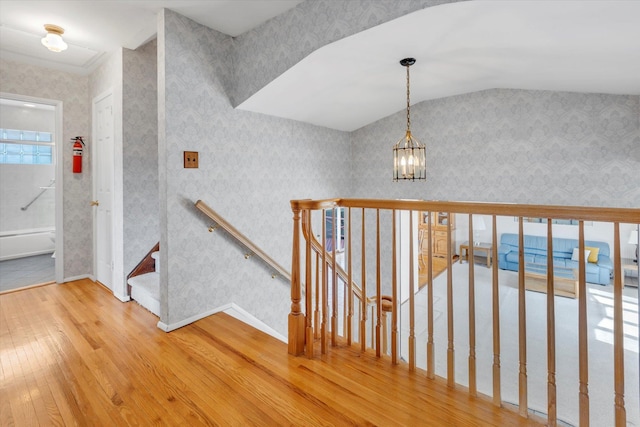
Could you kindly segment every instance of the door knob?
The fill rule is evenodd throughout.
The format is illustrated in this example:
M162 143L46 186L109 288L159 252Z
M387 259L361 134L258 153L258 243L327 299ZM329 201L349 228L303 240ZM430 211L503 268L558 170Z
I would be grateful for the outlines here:
M90 204L90 206L99 206L99 201L97 200L93 201L91 201Z

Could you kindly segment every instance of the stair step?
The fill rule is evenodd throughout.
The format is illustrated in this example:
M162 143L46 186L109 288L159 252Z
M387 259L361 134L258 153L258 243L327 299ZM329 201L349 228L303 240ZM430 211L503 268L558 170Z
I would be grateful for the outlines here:
M155 261L155 271L159 273L160 270L159 265L160 267L160 262L159 255L160 257L159 251L156 251L152 253L151 256Z
M158 317L160 313L160 275L156 272L152 272L133 277L128 280L128 284L131 286L131 298Z

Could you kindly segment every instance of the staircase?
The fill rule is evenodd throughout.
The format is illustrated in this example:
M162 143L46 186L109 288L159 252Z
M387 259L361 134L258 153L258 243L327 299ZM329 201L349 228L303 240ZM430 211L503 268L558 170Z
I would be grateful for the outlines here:
M127 281L130 288L130 295L132 299L152 313L159 317L160 315L160 285L159 262L159 251L155 250L146 257L153 260L153 271L147 272L143 272L137 275L131 274ZM147 264L150 262L147 259Z
M140 305L155 315L160 317L160 273L159 242L151 249L127 277L127 283L129 287L129 296ZM245 310L241 307L234 303L229 303L207 312L206 316L219 312L223 312L274 337L283 342L287 342L287 338Z

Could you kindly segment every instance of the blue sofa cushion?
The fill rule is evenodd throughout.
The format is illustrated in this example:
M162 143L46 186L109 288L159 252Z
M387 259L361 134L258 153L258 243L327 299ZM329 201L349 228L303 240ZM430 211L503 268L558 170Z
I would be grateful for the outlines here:
M598 247L599 251L597 263L587 263L585 269L588 283L609 284L613 268L612 262L610 258L610 251L608 243L597 241L585 241L585 246ZM498 255L499 268L517 271L519 262L518 251L518 234L504 233L501 237ZM554 266L572 268L578 268L578 262L571 260L573 249L578 247L578 239L553 238L553 258ZM524 235L524 257L526 263L547 264L547 236L536 236Z

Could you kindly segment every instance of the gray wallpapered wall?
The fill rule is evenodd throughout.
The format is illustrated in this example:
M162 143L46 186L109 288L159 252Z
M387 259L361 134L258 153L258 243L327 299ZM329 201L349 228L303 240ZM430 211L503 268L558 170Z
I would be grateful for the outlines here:
M232 39L169 11L165 11L158 37L159 65L159 116L161 121L159 137L160 157L159 173L161 206L161 293L162 297L161 320L168 325L230 302L235 302L281 332L286 331L286 317L290 304L288 283L280 279L271 279L269 270L257 261L244 259L244 250L222 232L208 233L206 228L211 222L192 206L195 201L201 198L283 266L290 267L291 227L291 211L289 201L294 198L347 196L350 191L349 173L350 151L348 134L291 121L233 109L224 87L231 71L228 60ZM182 154L184 150L200 152L200 169L182 169Z
M123 49L123 158L124 274L129 274L142 258L160 240L159 227L158 158L157 79L157 48L155 39L135 50Z
M69 146L63 150L63 179L64 253L64 277L75 277L89 274L92 264L92 216L89 204L91 195L91 166L85 157L82 174L72 174L72 153L70 139L78 135L86 136L90 134L90 102L88 96L89 78L6 60L0 58L0 91L4 92L63 101L63 139L61 143Z
M420 103L412 107L412 132L427 148L427 181L418 183L391 183L391 147L403 134L403 127L406 122L405 113L401 112L353 132L354 166L354 188L358 197L396 197L441 200L492 201L522 203L630 207L640 207L640 189L637 172L640 168L640 96L634 96L495 89Z

